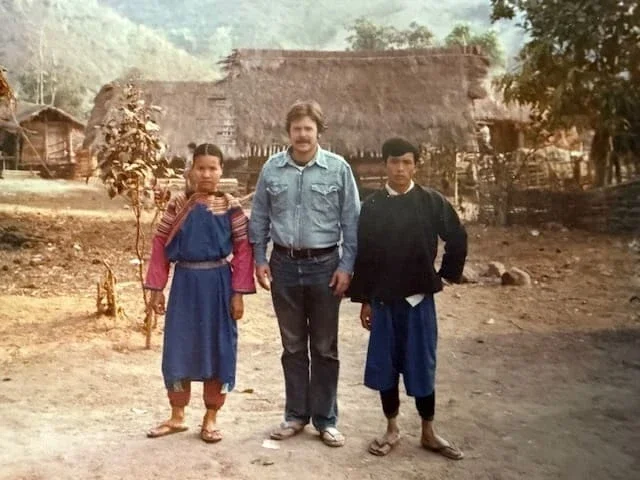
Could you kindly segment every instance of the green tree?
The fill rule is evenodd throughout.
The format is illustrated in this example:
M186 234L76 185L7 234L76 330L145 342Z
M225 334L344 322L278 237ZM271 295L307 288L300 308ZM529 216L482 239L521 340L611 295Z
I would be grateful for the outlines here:
M413 48L424 48L433 46L434 34L425 26L421 25L416 22L412 22L407 29L399 30L394 27L377 25L364 17L359 17L347 30L353 33L346 38L349 43L349 50L387 50Z
M595 168L597 185L606 184L614 140L632 134L634 129L640 130L640 44L640 10L636 0L584 0L577 2L558 0L492 0L492 21L518 19L519 25L527 34L528 40L518 55L518 68L502 77L499 82L507 101L514 100L531 106L537 118L551 129L571 125L593 128L596 133L592 147L591 159Z
M392 38L396 30L392 27L380 26L363 17L359 17L347 30L353 32L347 39L350 50L386 50L390 48Z
M434 35L426 26L413 22L405 29L396 29L395 27L378 25L364 17L360 17L347 29L353 33L347 38L350 50L386 50L416 48L426 48L433 47L436 43ZM469 46L474 45L479 46L495 66L504 66L504 52L496 33L492 30L482 33L472 32L470 26L465 24L460 24L455 26L443 43L447 46Z
M36 70L32 69L22 72L18 77L18 83L23 99L32 102L37 103L41 101L46 104L51 104L74 115L81 117L85 116L84 102L87 96L88 89L81 84L76 78L70 69L62 67L57 69L43 72L41 76ZM39 98L40 85L41 81L43 97Z
M175 177L175 173L169 167L168 160L164 155L165 146L160 138L159 127L151 116L157 108L144 102L144 91L131 83L124 86L122 105L110 111L105 121L100 127L103 140L97 152L101 179L105 185L110 199L120 195L127 199L135 218L135 249L138 267L137 271L145 306L144 330L146 335L146 348L151 348L151 333L155 325L155 317L151 308L148 292L144 287L143 266L147 253L145 249L148 244L143 231L142 213L145 207L145 199L154 198L156 210L152 223L152 229L161 211L165 209L170 198L169 188L158 188L157 179L164 177ZM118 316L118 309L114 306L110 310Z
M504 66L505 61L503 48L495 31L489 30L483 33L472 32L471 27L467 24L457 24L446 37L444 42L446 46L479 46L491 61L492 65L497 66Z
M408 29L401 30L398 37L396 37L396 44L397 48L427 48L433 46L434 34L425 26L421 25L416 22L411 22Z

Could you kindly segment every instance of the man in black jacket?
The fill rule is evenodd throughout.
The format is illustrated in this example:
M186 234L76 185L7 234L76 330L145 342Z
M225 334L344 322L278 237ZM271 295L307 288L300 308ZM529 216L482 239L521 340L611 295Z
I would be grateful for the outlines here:
M455 460L463 459L463 453L455 446L435 433L433 426L435 403L435 383L437 328L434 294L443 289L443 280L455 283L460 281L467 253L467 234L450 202L437 191L413 183L420 151L413 145L402 138L391 138L384 143L381 152L387 168L388 182L385 188L371 195L362 205L358 234L358 249L352 282L348 294L354 302L362 303L360 316L363 327L371 332L369 342L365 372L365 385L380 392L382 407L388 422L386 434L370 443L369 452L375 455L386 455L400 439L397 417L399 409L399 375L402 374L407 394L413 396L422 421L421 446ZM436 272L434 265L439 237L446 243L440 270Z

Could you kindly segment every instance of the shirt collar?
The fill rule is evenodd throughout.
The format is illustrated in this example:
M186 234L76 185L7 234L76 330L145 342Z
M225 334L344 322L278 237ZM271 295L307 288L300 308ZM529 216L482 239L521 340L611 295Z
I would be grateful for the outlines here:
M306 167L316 164L321 167L327 169L328 167L324 151L319 145L315 155L305 166ZM291 151L292 147L288 147L286 151L279 161L277 166L284 167L288 164L293 166L300 169L300 166L296 165L291 155Z
M385 183L385 187L390 196L395 196L404 195L396 191L389 186L389 183ZM409 187L406 192L403 193L405 194L409 192L414 188L415 184L413 180L412 180Z

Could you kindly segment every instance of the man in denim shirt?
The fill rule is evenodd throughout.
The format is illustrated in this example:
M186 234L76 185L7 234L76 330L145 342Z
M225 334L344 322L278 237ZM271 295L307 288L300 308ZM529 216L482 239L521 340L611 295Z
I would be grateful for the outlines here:
M284 422L270 434L272 439L282 440L300 433L311 420L326 445L338 447L344 445L344 435L336 429L338 411L336 398L339 368L338 349L338 322L340 301L351 280L357 245L357 230L360 202L355 180L349 165L342 157L322 149L318 144L318 136L325 128L323 113L316 102L298 102L291 107L286 119L286 126L292 146L286 151L273 155L265 164L258 180L251 213L249 233L254 249L257 279L263 288L270 290L283 344L282 363L285 377L286 401ZM267 243L273 239L273 252L268 262L266 255ZM342 239L342 254L340 258L338 245Z

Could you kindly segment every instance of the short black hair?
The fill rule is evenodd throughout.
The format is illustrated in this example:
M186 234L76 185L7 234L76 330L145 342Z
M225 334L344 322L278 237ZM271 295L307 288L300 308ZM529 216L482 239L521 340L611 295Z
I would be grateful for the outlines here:
M195 165L195 161L198 156L206 156L208 155L218 157L220 161L220 166L223 167L224 161L223 154L221 150L217 145L209 143L203 143L196 147L193 153L193 160L192 165Z
M412 153L414 157L414 163L417 164L420 153L417 147L406 139L399 137L394 137L385 141L382 147L382 154L383 160L385 164L389 156L398 157L408 153Z
M188 144L188 148L191 150L195 150L197 146L195 142L191 142Z

